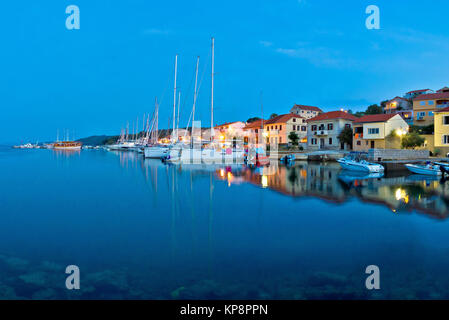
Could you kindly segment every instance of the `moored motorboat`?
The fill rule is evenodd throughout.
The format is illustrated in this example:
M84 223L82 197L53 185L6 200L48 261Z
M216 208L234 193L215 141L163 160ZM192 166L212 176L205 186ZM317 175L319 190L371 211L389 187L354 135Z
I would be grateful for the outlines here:
M384 172L384 167L381 165L376 163L372 163L365 160L360 160L348 158L342 158L337 160L337 161L341 166L342 168L347 170L354 171L370 172L374 173L379 172Z
M427 175L438 176L442 175L442 171L441 170L440 165L429 163L423 165L409 164L405 164L406 168L410 171L417 174Z

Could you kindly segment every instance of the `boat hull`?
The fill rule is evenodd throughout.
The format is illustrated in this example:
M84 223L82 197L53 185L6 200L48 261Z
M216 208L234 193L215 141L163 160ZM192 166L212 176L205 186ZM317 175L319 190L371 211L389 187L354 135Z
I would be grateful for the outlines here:
M53 147L54 150L81 150L81 146L74 146L72 147Z
M442 175L442 173L439 169L433 168L429 168L421 166L410 164L405 164L406 168L410 171L417 174L425 175L438 176Z
M169 149L170 148L162 147L145 147L144 150L144 157L147 158L157 159L161 159L167 156Z
M339 159L341 160L337 160L343 169L350 171L366 172L371 173L377 173L382 172L384 171L384 167L378 164L366 164L355 162L350 162L343 160Z

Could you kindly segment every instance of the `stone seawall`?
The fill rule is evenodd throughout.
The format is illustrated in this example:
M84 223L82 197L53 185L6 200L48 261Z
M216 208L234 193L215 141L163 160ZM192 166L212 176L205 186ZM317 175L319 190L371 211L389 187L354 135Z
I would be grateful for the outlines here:
M370 149L368 152L368 158L372 161L398 160L408 160L429 159L429 150L417 150L395 149Z

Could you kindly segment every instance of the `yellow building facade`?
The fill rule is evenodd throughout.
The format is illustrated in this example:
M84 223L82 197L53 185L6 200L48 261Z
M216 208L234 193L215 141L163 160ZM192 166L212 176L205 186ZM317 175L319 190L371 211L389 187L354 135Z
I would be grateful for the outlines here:
M434 121L434 145L435 149L439 148L441 152L445 154L449 152L449 107L442 109L435 112Z
M430 125L434 123L434 113L439 110L449 107L449 91L444 88L435 93L419 95L413 101L414 125L421 126L426 126Z

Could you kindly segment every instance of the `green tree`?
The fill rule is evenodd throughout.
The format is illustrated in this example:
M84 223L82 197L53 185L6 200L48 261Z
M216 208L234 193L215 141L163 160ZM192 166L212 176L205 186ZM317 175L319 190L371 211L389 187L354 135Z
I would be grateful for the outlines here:
M389 100L385 100L381 102L380 106L383 110L384 109L386 108L386 104L390 101Z
M278 116L278 114L274 113L271 114L269 119L272 119Z
M415 132L419 134L434 134L434 124L431 124L427 126L418 126L414 125L410 126L410 132Z
M347 127L345 127L340 133L338 136L338 138L341 143L345 143L352 147L353 137L353 132L351 128Z
M262 119L258 117L251 117L253 118L249 118L247 121L247 123L251 123Z
M291 142L293 146L297 146L299 141L299 136L295 133L297 132L292 131L292 133L291 131L288 137Z
M378 104L374 104L369 106L368 107L365 113L368 115L379 114L383 113L383 109L382 107L377 105Z
M407 133L402 139L401 144L402 148L409 149L414 149L423 145L424 145L425 139L422 137L416 132L409 132L411 133Z

